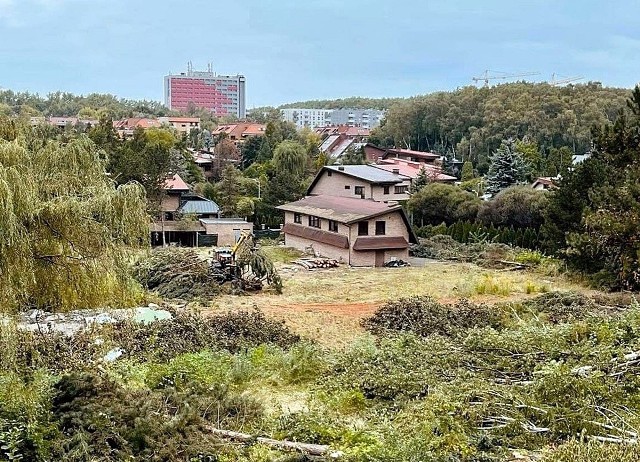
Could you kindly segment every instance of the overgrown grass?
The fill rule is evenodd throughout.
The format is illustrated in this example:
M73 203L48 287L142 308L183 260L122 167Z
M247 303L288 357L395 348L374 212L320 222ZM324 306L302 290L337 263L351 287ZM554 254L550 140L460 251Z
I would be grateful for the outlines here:
M304 253L294 248L277 245L277 246L272 245L270 246L266 246L260 247L265 253L273 262L284 263L288 264L302 257Z

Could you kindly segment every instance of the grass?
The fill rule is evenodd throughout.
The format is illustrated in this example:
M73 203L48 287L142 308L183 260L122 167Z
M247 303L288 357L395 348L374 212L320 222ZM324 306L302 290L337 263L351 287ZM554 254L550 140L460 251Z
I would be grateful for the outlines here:
M279 268L283 280L284 290L282 295L260 293L249 296L224 295L206 309L211 311L243 309L257 307L270 315L284 318L288 325L299 334L317 340L326 346L343 346L351 344L356 337L365 335L359 324L361 319L372 314L378 306L386 301L414 295L430 295L441 301L449 302L465 297L478 302L493 303L499 301L513 301L542 292L556 290L586 292L584 288L560 275L531 271L503 271L486 269L470 263L434 262L422 267L390 268L351 268L347 266L331 269L309 271L280 263ZM280 262L296 255L292 250L279 246L263 246L263 251Z
M284 263L288 264L302 257L303 254L304 253L296 249L290 247L280 246L262 246L261 248L270 259L275 263Z

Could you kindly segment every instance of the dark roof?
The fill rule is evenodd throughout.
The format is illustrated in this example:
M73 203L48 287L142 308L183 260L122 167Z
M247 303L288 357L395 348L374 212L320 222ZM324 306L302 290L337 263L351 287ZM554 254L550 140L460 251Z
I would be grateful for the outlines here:
M324 166L318 173L307 190L307 194L310 194L313 188L325 171L332 171L365 181L366 182L374 184L396 184L410 179L402 175L395 174L378 169L369 165L333 165L331 166Z
M366 250L393 249L403 249L408 248L409 245L405 238L401 236L374 236L370 237L358 237L354 243L353 250L361 251Z
M401 205L374 201L370 199L363 199L347 197L320 195L316 196L308 196L300 200L275 207L282 210L301 213L307 215L311 215L348 224L387 213L397 211L402 211Z
M393 156L398 155L406 155L418 158L429 159L440 159L441 155L430 152L416 151L408 149L389 148L385 157Z
M180 212L185 213L206 214L210 214L219 213L219 206L215 202L208 200L188 200L179 208Z
M349 242L347 236L341 235L336 233L324 231L316 228L302 226L292 223L287 223L283 228L284 233L308 239L341 248L348 249L349 247Z

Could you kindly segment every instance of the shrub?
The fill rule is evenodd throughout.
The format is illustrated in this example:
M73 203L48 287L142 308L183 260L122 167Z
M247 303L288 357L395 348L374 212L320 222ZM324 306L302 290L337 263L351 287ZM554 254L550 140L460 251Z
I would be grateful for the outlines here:
M414 215L414 220L422 225L430 224L437 225L443 222L450 224L460 221L468 220L473 221L476 217L480 201L474 194L467 192L456 186L437 183L431 183L422 188L419 192L413 194L407 205Z
M402 332L412 332L422 337L434 334L449 336L455 336L468 329L475 327L492 326L497 327L501 325L501 314L498 310L483 304L477 305L463 299L452 305L441 304L431 297L417 296L386 303L374 313L372 317L363 320L362 324L370 332L379 335Z
M533 313L545 313L548 321L552 323L557 323L583 319L586 317L599 314L603 314L603 308L597 304L590 298L584 295L572 292L551 292L537 296L522 303L523 307Z
M487 226L492 225L499 227L513 227L517 229L530 228L538 229L543 224L544 220L543 214L548 200L546 195L527 186L514 186L506 189L502 191L489 201L483 202L478 212L478 220L482 222Z

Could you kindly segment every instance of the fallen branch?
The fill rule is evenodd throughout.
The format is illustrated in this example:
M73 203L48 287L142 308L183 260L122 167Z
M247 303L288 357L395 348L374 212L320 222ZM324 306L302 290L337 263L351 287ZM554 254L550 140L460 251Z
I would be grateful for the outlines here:
M238 432L214 428L207 426L207 430L213 434L223 438L244 442L255 442L282 450L299 452L304 454L316 456L328 456L335 459L340 457L344 454L340 451L332 451L329 446L323 445L295 442L284 440L278 440L262 437L256 437L252 435Z

